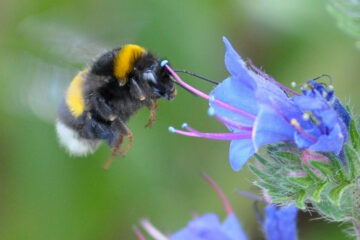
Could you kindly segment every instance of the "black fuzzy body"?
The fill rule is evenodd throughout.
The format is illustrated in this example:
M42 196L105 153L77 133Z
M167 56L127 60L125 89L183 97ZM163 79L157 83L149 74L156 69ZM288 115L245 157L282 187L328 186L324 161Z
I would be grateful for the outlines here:
M154 105L156 100L164 97L171 101L175 96L175 89L174 84L167 71L160 64L161 60L157 58L152 54L147 52L134 61L133 69L127 74L125 84L121 83L114 75L114 60L121 48L116 48L104 54L96 60L83 77L84 82L82 92L85 104L85 111L79 116L75 117L70 111L64 99L59 108L58 120L78 133L80 138L94 140L106 140L110 147L114 147L122 136L128 136L131 132L126 125L129 119L140 109L145 106L151 109ZM151 70L157 78L157 84L145 79L143 72Z

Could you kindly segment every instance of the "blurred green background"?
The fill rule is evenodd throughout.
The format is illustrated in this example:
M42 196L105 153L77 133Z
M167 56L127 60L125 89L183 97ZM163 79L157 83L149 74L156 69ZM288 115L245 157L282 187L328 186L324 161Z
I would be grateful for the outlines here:
M336 27L336 23L326 10L327 1L299 0L219 0L197 1L140 0L124 1L66 0L40 1L1 0L0 8L0 239L136 239L131 227L145 217L164 232L173 232L184 226L194 213L214 212L225 218L225 210L213 191L200 176L200 170L205 171L217 181L229 198L250 239L263 239L252 209L253 200L235 194L237 189L257 193L256 188L251 185L252 177L245 167L241 172L233 172L228 161L228 142L219 142L201 139L194 139L171 134L166 130L170 124L178 128L184 121L203 131L225 131L224 127L206 115L208 103L180 89L177 97L173 102L161 101L156 122L150 130L144 128L148 118L148 111L144 109L131 119L129 125L135 136L134 145L126 157L117 159L107 172L101 167L111 153L104 144L94 155L84 158L71 158L58 144L54 128L56 105L66 86L75 74L104 49L110 49L126 43L134 43L144 46L162 57L168 58L174 67L199 73L220 81L228 76L223 61L224 48L220 37L226 35L242 56L248 58L278 80L289 85L293 81L300 83L324 73L330 74L335 80L335 88L339 97L347 103L351 97L351 104L357 113L360 106L359 64L360 52L356 51L353 40ZM345 239L344 231L347 227L324 222L315 215L303 213L299 218L299 239ZM188 82L205 91L210 91L212 86L194 79L184 77Z

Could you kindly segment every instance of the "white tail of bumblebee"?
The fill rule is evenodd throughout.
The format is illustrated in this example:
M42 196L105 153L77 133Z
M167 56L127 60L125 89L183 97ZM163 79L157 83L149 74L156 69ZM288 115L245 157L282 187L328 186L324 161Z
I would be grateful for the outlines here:
M57 120L56 123L56 130L60 144L71 154L69 155L80 156L85 156L87 155L95 152L99 146L101 142L100 140L85 139L85 138L80 137L78 133L73 129L67 126L59 120Z

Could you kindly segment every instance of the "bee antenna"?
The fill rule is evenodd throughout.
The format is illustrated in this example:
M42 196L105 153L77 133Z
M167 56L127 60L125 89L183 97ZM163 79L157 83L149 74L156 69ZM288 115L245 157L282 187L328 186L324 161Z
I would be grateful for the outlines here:
M219 82L212 80L198 74L190 72L186 70L173 70L176 72L184 73L190 75L194 77L196 77L203 80L211 83L215 85L218 85L219 83Z

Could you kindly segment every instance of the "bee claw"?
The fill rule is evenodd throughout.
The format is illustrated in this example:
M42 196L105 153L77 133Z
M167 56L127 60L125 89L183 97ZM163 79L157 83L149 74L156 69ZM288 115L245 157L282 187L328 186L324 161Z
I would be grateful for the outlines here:
M154 121L149 120L149 122L144 126L147 128L151 128Z
M156 110L158 109L158 105L156 100L154 103L154 106L153 104L150 108L149 106L150 114L149 120L148 122L145 126L145 127L150 128L151 128L152 125L156 119Z
M132 146L133 142L133 135L134 134L130 133L125 137L128 137L129 141L128 145L121 151L121 155L124 156L125 156Z

